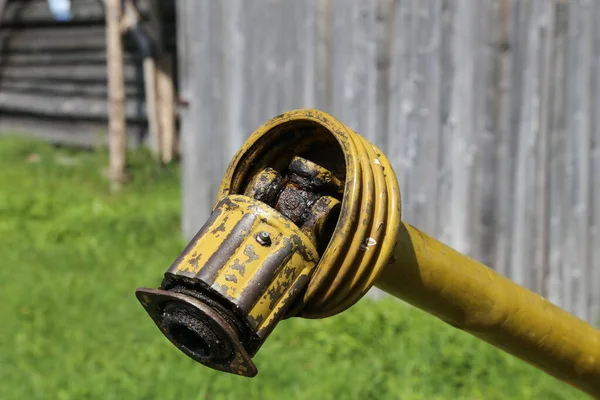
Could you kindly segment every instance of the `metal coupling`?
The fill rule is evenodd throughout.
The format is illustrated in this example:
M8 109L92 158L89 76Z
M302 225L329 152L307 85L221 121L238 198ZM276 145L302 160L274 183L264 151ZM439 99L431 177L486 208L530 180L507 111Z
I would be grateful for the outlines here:
M588 324L474 260L459 253L401 220L400 192L394 171L380 150L334 118L320 111L307 109L292 111L273 118L253 133L232 160L225 174L210 218L168 270L159 289L138 289L136 295L156 324L170 341L190 357L211 368L252 377L258 372L252 359L279 321L289 317L324 318L343 311L354 304L374 285L448 323L496 346L595 397L600 398L600 332Z
M251 360L278 322L288 317L323 318L343 311L358 301L372 286L383 268L390 260L400 219L400 195L395 175L387 159L376 147L331 116L316 110L294 110L270 120L254 132L232 160L224 176L211 216L166 273L159 289L140 288L136 292L137 297L163 334L176 346L194 360L215 369L246 376L254 376L258 371Z

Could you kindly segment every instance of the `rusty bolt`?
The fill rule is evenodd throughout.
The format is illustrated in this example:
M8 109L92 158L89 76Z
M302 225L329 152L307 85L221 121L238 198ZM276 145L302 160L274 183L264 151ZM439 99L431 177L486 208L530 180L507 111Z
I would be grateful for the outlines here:
M300 206L300 202L297 196L286 196L283 200L283 204L286 209L290 211L295 210Z
M263 246L267 247L271 245L271 238L268 232L263 231L259 233L258 233L256 237L257 242Z

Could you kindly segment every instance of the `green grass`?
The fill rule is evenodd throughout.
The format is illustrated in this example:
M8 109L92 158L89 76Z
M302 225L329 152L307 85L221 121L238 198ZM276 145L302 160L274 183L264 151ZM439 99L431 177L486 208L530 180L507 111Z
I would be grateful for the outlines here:
M109 194L101 171L107 161L102 154L55 149L43 143L5 137L0 139L0 336L0 396L1 400L24 399L312 399L584 399L578 392L523 363L398 301L388 300L376 303L365 300L341 315L325 320L290 319L281 323L255 358L260 373L254 380L215 372L189 360L162 336L133 296L137 286L157 286L164 271L185 245L179 236L180 212L178 169L157 167L143 151L130 154L132 182L118 194Z

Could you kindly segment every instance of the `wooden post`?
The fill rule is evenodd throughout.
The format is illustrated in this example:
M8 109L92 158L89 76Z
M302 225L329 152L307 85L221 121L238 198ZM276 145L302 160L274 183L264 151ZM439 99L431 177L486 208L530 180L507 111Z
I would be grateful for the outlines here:
M125 178L126 126L124 107L125 99L123 53L123 49L121 40L120 23L121 9L120 0L105 0L106 8L106 29L107 51L108 90L109 112L109 177L111 181L111 190L119 189Z
M158 93L157 84L157 63L155 57L151 55L145 55L143 61L143 73L147 120L148 120L148 146L153 154L158 155L160 151L160 124L158 115L157 102ZM138 25L141 19L138 9L132 0L126 0L124 3L124 16L121 26L121 32L124 33ZM151 29L156 30L155 16L148 25ZM157 9L153 2L151 16L156 13Z
M147 110L149 127L150 149L160 159L162 150L162 137L161 108L159 88L160 60L160 56L162 52L161 33L162 27L160 15L160 6L158 0L152 0L148 3L150 7L145 25L151 38L154 49L152 56L144 59L146 97Z
M158 104L157 99L158 95L157 84L157 67L155 59L152 57L145 57L143 61L144 82L145 90L146 110L148 122L149 147L152 153L159 154L160 150L160 133L161 129L158 114Z
M0 0L0 19L1 21L2 17L7 1L8 0Z
M157 107L160 130L160 146L161 160L163 164L167 164L171 162L173 157L175 142L174 138L175 134L175 98L173 76L173 58L170 53L164 52L158 57L157 80L158 96L157 103Z

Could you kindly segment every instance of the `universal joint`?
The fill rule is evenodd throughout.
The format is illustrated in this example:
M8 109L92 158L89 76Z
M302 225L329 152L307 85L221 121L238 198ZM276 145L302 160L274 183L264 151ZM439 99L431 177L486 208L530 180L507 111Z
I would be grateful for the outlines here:
M395 175L385 156L375 147L330 116L315 110L303 110L282 115L268 122L251 136L232 161L223 179L218 198L209 219L166 273L159 290L138 289L137 296L160 329L172 343L192 358L212 368L253 377L258 372L251 359L280 320L293 316L320 318L341 312L356 302L370 289L382 267L389 261L400 219L400 199Z
M232 160L224 176L211 216L166 273L159 289L138 289L136 295L158 327L171 342L191 358L211 368L252 377L258 372L252 359L279 321L288 317L323 318L343 311L354 304L374 285L451 324L516 356L600 399L600 333L588 324L474 260L459 253L401 220L400 194L396 178L388 160L380 150L331 116L316 110L296 110L273 118L254 132Z

